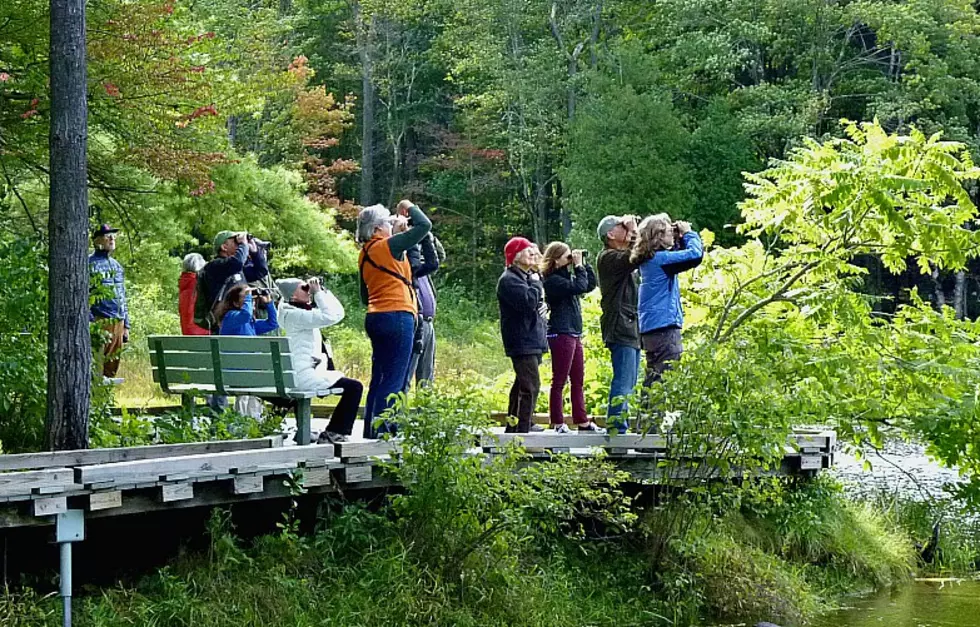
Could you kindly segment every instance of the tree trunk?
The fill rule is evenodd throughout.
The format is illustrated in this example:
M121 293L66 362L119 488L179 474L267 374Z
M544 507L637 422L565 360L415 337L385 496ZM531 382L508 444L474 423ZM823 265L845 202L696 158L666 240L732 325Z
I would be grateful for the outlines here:
M933 264L930 275L933 283L934 291L934 296L933 301L936 309L941 311L946 303L945 294L943 290L941 276L938 267Z
M953 299L956 319L961 320L965 318L966 314L966 272L962 270L955 273L955 283Z
M50 0L50 68L51 114L49 141L50 158L48 318L47 390L48 394L46 424L48 446L53 450L86 448L88 441L88 417L91 389L92 357L88 316L89 274L87 258L89 224L87 212L87 80L85 26L85 0Z
M354 3L355 18L357 37L357 45L361 63L362 83L362 141L360 203L364 205L369 205L375 202L374 181L374 108L375 100L370 49L374 18L370 17L370 23L366 23L359 3Z

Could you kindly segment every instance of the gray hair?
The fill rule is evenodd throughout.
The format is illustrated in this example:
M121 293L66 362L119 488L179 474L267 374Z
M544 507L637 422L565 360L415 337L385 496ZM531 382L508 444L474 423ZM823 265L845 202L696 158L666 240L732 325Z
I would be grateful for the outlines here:
M356 238L358 242L365 242L369 240L373 237L375 229L387 221L392 216L387 208L380 204L376 204L364 208L358 213L357 221Z
M190 253L183 258L182 267L182 272L192 272L197 273L206 265L203 256L198 253Z

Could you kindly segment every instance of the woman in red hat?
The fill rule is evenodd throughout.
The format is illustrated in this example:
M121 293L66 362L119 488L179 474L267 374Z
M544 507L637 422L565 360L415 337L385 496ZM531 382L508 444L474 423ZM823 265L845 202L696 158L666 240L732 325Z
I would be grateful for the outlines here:
M508 416L517 418L517 426L508 426L506 431L524 433L543 430L536 425L532 425L532 419L540 387L539 367L544 353L548 352L546 310L544 303L544 289L538 274L538 266L541 256L537 246L524 237L514 237L507 242L504 249L506 268L497 283L497 294L500 311L501 334L506 354L511 358L515 373L515 381L510 392Z

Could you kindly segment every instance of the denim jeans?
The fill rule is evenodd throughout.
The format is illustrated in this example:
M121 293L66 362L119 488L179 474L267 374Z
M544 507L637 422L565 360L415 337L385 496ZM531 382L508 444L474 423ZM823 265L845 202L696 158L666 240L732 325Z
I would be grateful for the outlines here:
M629 426L627 420L622 418L622 414L628 411L628 398L633 392L638 380L641 354L639 349L626 345L612 343L609 347L611 352L613 371L613 378L610 386L609 405L607 417L610 429L616 429L621 433L625 433ZM623 399L617 401L617 397Z
M406 378L412 351L416 318L413 314L405 312L368 313L365 318L365 329L372 345L372 375L364 413L364 437L375 438L381 433L395 432L396 428L395 423L387 421L375 432L372 423L375 417L379 416L392 406L389 396L402 391Z

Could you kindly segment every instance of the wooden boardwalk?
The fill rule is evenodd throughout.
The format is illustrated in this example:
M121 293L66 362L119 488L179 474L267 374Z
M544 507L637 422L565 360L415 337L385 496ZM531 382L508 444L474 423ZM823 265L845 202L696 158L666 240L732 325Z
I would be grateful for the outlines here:
M398 442L356 441L334 445L285 446L282 435L260 439L0 456L0 528L53 524L54 515L72 509L83 510L88 519L180 508L217 506L239 502L290 497L299 483L309 493L348 492L352 490L392 486L391 481L376 469L380 461L387 460L398 450ZM547 433L499 434L475 442L471 454L495 454L506 442L520 437L533 461L544 461L554 453L588 456L603 448L609 459L641 481L657 482L664 470L659 462L670 455L667 439L661 436L620 435L608 436L585 434L559 435ZM811 474L832 466L837 434L831 431L796 430L786 443L781 467L772 471L781 474Z

